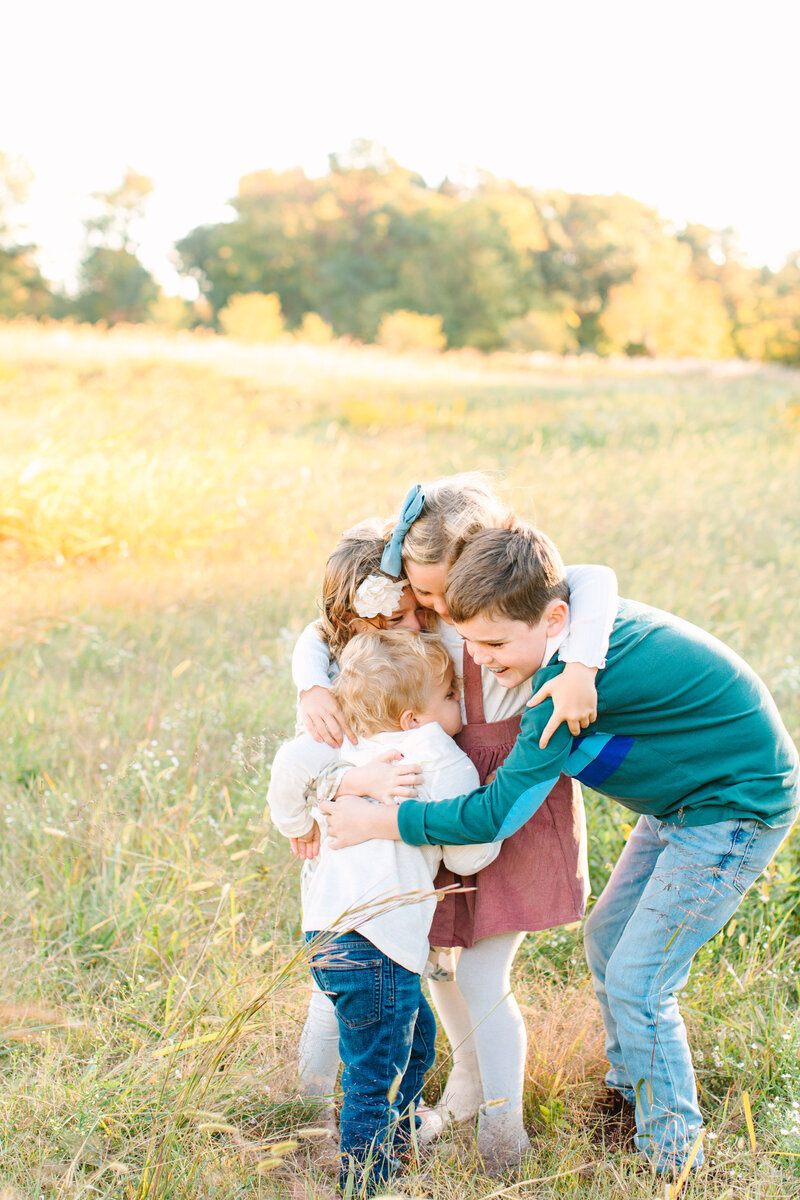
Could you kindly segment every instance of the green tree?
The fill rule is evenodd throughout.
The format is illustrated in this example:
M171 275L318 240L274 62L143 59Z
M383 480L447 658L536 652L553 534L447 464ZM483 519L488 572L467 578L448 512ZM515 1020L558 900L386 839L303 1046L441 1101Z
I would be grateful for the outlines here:
M198 227L176 244L183 271L195 280L217 315L232 295L252 292L277 293L289 328L298 328L305 312L317 312L338 334L347 333L369 339L375 334L381 313L399 305L375 303L375 297L390 290L396 273L390 230L395 213L416 210L424 204L424 182L392 161L383 149L371 143L357 142L344 154L330 156L330 172L318 179L309 179L300 168L285 172L259 171L243 177L232 205L236 215L230 222Z
M52 311L53 295L35 260L37 248L33 245L20 241L20 231L15 220L15 210L25 202L32 176L27 164L0 151L0 316L8 318L20 315L42 316Z
M549 307L568 308L580 318L575 332L579 346L584 349L603 349L602 314L612 289L630 280L650 244L663 233L664 224L656 211L625 195L587 195L549 191L534 193L548 246L537 256Z
M649 347L653 353L764 354L792 362L795 335L790 273L755 272L740 260L733 232L690 225L676 236L655 210L626 195L585 195L533 190L480 172L469 184L446 181L436 189L394 160L379 144L361 140L330 157L327 174L309 179L302 170L255 172L241 179L231 221L195 228L176 245L185 273L195 278L216 322L232 296L250 293L278 296L288 330L298 330L306 313L316 313L335 333L373 342L385 315L400 310L440 318L448 344L492 350L505 344L600 351L622 346Z
M195 278L217 317L232 295L250 292L278 294L289 329L299 328L305 312L316 312L338 335L349 334L368 341L375 340L383 315L399 310L441 316L448 343L491 349L502 344L506 321L532 307L529 280L534 250L541 248L543 236L538 213L528 194L483 176L476 189L428 188L420 175L401 166L379 144L358 140L345 152L330 155L328 174L311 180L300 170L278 173L263 170L244 177L232 205L236 215L232 221L194 229L176 245L185 272Z
M283 313L292 327L300 322L304 312L316 310L313 282L316 266L311 253L314 207L319 190L300 168L285 172L261 171L242 177L237 196L230 202L236 213L234 220L195 228L175 245L183 273L194 279L216 316L228 303L231 296L251 292L280 294Z
M152 190L152 181L129 168L119 186L111 191L94 193L92 197L97 207L96 213L86 221L86 250L81 265L78 294L75 300L75 312L83 319L92 322L103 320L109 324L146 321L150 307L159 297L159 289L153 277L140 261L137 254L136 225L143 215L147 198Z
M507 228L496 210L482 202L479 195L431 208L416 217L404 239L405 251L399 258L395 282L384 311L400 308L440 315L449 346L472 346L488 351L502 346L508 321L524 313L527 307L523 283L524 268Z

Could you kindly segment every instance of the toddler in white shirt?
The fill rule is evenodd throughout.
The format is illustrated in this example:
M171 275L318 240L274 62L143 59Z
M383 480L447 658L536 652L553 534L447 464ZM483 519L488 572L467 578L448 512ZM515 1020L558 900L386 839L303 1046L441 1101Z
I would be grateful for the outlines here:
M435 1019L421 991L420 976L428 957L428 934L436 901L432 883L442 861L457 874L471 874L496 859L500 844L453 847L411 847L399 842L376 840L335 852L326 843L324 818L315 810L312 828L298 839L313 853L319 846L319 860L303 887L303 928L311 947L311 969L317 986L333 1000L339 1031L339 1051L343 1064L343 1102L340 1117L341 1183L344 1188L349 1173L369 1192L386 1183L396 1166L396 1158L411 1142L415 1108L426 1072L435 1057ZM445 799L478 785L477 770L451 738L460 731L462 719L452 660L439 638L424 633L377 631L354 637L340 655L340 673L333 685L339 705L358 741L354 747L346 742L328 790L350 791L359 777L352 770L390 749L422 766L425 798Z

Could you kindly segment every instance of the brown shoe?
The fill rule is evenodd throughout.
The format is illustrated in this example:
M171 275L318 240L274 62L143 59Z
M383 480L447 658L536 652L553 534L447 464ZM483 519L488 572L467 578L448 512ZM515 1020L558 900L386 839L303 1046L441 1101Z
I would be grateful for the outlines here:
M635 1109L619 1092L612 1088L604 1088L602 1092L597 1096L587 1114L591 1123L590 1138L593 1143L606 1149L627 1152L636 1150L635 1143L636 1124Z

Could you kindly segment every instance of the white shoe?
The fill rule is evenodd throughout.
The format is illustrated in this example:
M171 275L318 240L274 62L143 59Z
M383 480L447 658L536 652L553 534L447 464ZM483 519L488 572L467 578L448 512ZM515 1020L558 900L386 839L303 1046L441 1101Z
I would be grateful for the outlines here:
M419 1101L415 1111L421 1120L421 1124L417 1131L417 1136L421 1145L427 1145L440 1136L446 1126L438 1105L433 1109L423 1101Z
M521 1111L492 1112L491 1107L482 1106L478 1120L476 1147L488 1175L495 1175L518 1163L531 1148L530 1140L523 1126Z
M451 1072L445 1084L440 1101L436 1107L441 1113L445 1124L470 1120L477 1116L483 1102L483 1090L479 1074L456 1066Z

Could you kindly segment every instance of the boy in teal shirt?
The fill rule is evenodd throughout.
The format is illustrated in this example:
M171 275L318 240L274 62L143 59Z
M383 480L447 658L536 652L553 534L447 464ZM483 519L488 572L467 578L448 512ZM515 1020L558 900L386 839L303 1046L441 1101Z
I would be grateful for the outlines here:
M641 814L606 887L585 923L585 949L606 1031L607 1083L636 1106L637 1146L660 1170L681 1169L703 1125L686 1034L675 996L685 984L696 951L728 922L743 896L774 855L800 810L798 756L767 690L750 668L725 645L691 624L644 605L621 601L605 665L597 675L598 716L582 737L573 738L564 724L540 747L551 704L527 709L516 745L492 784L436 805L410 800L393 809L350 798L336 803L330 826L334 846L374 837L399 837L410 844L480 842L506 837L530 818L562 770ZM487 529L466 540L447 577L446 605L473 658L510 688L532 676L535 690L563 669L556 655L568 628L568 594L559 553L542 533L520 524L512 529Z

